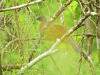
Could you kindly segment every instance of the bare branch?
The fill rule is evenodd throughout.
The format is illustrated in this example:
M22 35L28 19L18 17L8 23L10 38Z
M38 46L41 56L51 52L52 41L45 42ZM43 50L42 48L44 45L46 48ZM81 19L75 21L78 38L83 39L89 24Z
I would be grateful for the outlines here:
M72 2L72 0L67 1L66 3L64 4L64 6L61 7L60 9L53 15L52 18L50 18L50 20L46 23L46 26L49 26L61 14L61 12L63 12L65 9ZM37 39L34 45L33 46L34 49L36 45L37 44L39 43L39 40L41 39L41 36L39 35L39 37ZM32 59L32 56L33 56L33 52L36 52L34 51L32 52L32 54L30 55L29 60ZM45 31L46 29L42 29L42 27L40 27L41 28L41 30L44 30ZM45 28L45 24L43 28ZM43 35L43 33L41 35ZM52 21L51 21L52 20ZM42 26L42 25L41 25ZM47 28L47 27L46 27Z
M4 75L2 74L3 72L2 71L2 67L1 56L1 52L0 55L0 75Z
M0 4L0 8L1 6L4 1L5 0L1 0Z
M21 67L22 66L14 65L10 64L12 65L2 65L3 70L6 71L6 70L9 71L12 69L20 69Z
M84 35L87 36L91 36L96 37L96 35L95 34L85 33ZM71 34L73 35L69 35L72 36L81 36L84 34Z
M83 28L82 36L81 40L80 53L80 57L78 65L80 65L78 67L78 71L77 75L80 75L81 66L82 58L82 54L83 42L85 35L84 36L85 32L86 24Z
M46 52L42 54L33 60L28 64L26 66L21 68L18 74L18 75L22 74L25 70L31 67L39 61L49 55L54 53L58 51L59 50L55 49L61 42L60 39L57 39L56 43Z
M8 8L2 9L0 9L0 12L12 10L17 9L31 5L45 1L43 0L37 0L26 4L24 4L17 6Z
M92 60L91 52L92 52L92 41L93 41L93 36L87 36L87 38L88 40L87 40L87 56L88 56L88 58L90 59L90 62L89 65L90 65L90 69L91 69L92 75L96 75L96 73L95 73L94 65ZM87 28L87 33L90 33L91 34L91 25L90 25L90 20L89 19L90 17L86 19L85 24L86 24L86 28ZM90 63L91 63L91 64Z
M41 37L38 36L37 41L36 39L35 43L32 48L33 49L37 49L37 45L39 42L41 38ZM33 53L35 53L35 50L33 50L30 56L29 57L29 63L34 56Z
M8 43L7 44L3 49L2 52L2 61L3 59L3 58L5 51L9 46L11 44L14 42L18 41L20 39L18 38L17 38L13 40ZM22 41L31 40L36 40L33 38L21 38Z
M58 17L65 9L73 0L68 0L56 13L52 16L43 28L46 28Z
M64 17L64 12L62 12L61 15L61 21L64 26L65 26ZM62 6L61 0L57 0L60 6L61 8Z
M67 32L61 37L61 41L62 41L71 34L80 27L83 26L80 24L82 24L84 20L90 16L90 13L87 13L84 17L80 19L76 25L69 30L69 32Z
M46 52L42 54L36 58L27 65L26 66L21 68L18 74L19 75L23 73L24 71L32 66L42 59L51 54L56 52L57 51L59 50L55 50L56 47L61 44L61 43L65 38L69 36L77 29L82 26L83 25L81 25L84 20L90 16L90 13L87 13L85 17L81 18L77 24L78 25L76 25L72 28L68 31L70 32L66 32L60 39L57 39L57 40L53 46ZM89 61L86 55L82 52L82 56L83 54L88 61ZM80 51L79 50L79 52L80 52Z
M96 26L96 40L98 53L98 57L99 61L98 60L99 66L99 70L100 68L100 29L99 20L99 16L97 16L96 19L96 24L95 22ZM95 10L96 8L96 13L99 13L99 8L96 7ZM99 0L94 0L97 2L94 4L99 5Z

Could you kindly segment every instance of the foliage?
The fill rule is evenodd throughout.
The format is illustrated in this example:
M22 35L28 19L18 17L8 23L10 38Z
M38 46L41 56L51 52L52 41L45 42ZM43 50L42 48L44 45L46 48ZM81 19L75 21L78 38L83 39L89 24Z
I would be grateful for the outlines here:
M4 18L2 19L0 18L2 20L4 21L4 19L5 18L6 22L5 23L0 22L0 52L2 53L3 50L8 43L18 38L20 39L10 44L5 50L4 59L3 57L2 65L7 65L8 67L11 63L11 65L16 65L21 67L26 65L27 63L28 65L29 56L31 55L32 51L33 50L37 52L34 53L34 57L33 59L45 52L53 45L55 41L51 41L43 40L40 41L40 44L37 44L38 48L36 49L32 49L33 46L39 34L38 27L39 29L40 22L35 20L34 22L35 17L41 14L45 16L47 16L46 17L48 21L59 8L60 10L60 6L57 0L46 0L43 2L39 3L25 7L19 9L6 11L4 12L0 12L0 15L3 15L4 17ZM43 59L26 71L24 75L47 75L76 75L78 70L78 63L80 55L76 53L67 40L66 40L56 48L60 50L58 52L51 55ZM75 0L65 9L64 14L64 18L66 27L68 30L70 29L77 24L78 21L81 16L81 14L80 16L82 10L79 4L78 0ZM5 2L3 3L1 8L8 8L14 6L23 5L21 4L26 4L32 1L33 0L5 0ZM100 73L98 65L98 58L95 37L92 44L92 57L95 69L97 75L99 75ZM89 63L83 58L82 57L81 71L81 75L91 75L91 71L89 65ZM14 75L15 75L18 73L19 69L13 69L10 71L4 71L3 69L3 74ZM71 36L80 47L80 41L82 37L83 36ZM83 46L83 50L86 54L87 44L87 37L84 38ZM57 24L62 25L61 21L60 19L61 15L51 24ZM91 21L91 26L92 32L93 34L97 33L95 31L94 25ZM79 34L81 34L83 29L83 27L77 30L78 35ZM13 37L8 34L8 31L13 35L15 37ZM65 4L66 0L62 0L62 4ZM93 21L95 17L92 17ZM1 30L1 26L4 30ZM28 40L22 40L23 38ZM73 34L77 34L76 33L75 31ZM7 29L6 28L5 25L7 26Z

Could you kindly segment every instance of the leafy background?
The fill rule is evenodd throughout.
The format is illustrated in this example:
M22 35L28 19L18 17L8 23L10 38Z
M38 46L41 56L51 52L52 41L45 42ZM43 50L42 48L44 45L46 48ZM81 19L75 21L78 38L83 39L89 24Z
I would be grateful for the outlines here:
M41 14L45 16L49 20L52 16L60 7L58 2L56 1L58 0L47 0L43 2L29 6L28 6L32 12L32 13L29 12L27 7L22 8L15 10L12 10L4 12L0 12L0 15L6 15L6 21L12 17L11 23L9 23L6 25L8 29L14 36L18 37L20 33L21 38L33 38L37 39L39 32L38 30L40 23L39 21L34 21L35 17ZM25 70L25 75L64 75L76 75L78 70L78 68L79 54L75 53L73 49L70 45L66 39L57 49L59 49L59 51L58 52L47 57L42 60L26 71ZM20 66L22 65L24 66L28 63L28 59L32 51L32 47L36 41L31 39L26 41L21 41L21 43L18 43L18 41L11 44L11 45L5 50L10 52L5 53L4 58L2 62L2 65L8 65L12 64ZM64 16L65 22L67 29L69 29L73 27L77 22L81 16L80 15L81 10L82 10L77 0L74 0L66 9L64 12ZM54 41L41 40L44 43L38 44L38 49L35 49L36 53L34 53L35 57L33 59L37 57L39 55L48 50L54 43ZM0 51L2 54L2 50L5 46L5 45L11 41L11 39L14 40L14 38L10 38L10 37L7 33L7 31L4 31L0 30ZM97 74L98 75L100 74L100 72L98 66L98 60L95 37L93 40L92 47L92 57L94 64L95 70ZM5 1L2 6L2 8L5 8L23 4L29 2L31 2L31 0L6 0ZM91 75L91 73L88 62L83 58L82 58L81 75ZM19 70L20 69L12 69L12 71L3 71L3 74L6 75L16 75ZM62 25L60 18L62 16L60 16L52 23ZM74 36L71 37L80 45L81 36L78 36L76 40L76 37ZM87 38L85 38L84 43L83 51L86 52ZM16 12L17 11L18 20L19 28L19 32L16 23ZM23 53L22 56L19 57L19 49L21 49ZM92 33L96 34L95 33L94 25L92 23ZM79 33L80 35L82 32L82 27L76 31ZM62 4L66 4L64 3L68 0L62 0ZM15 49L15 51L13 52L11 51ZM1 27L3 24L0 25ZM75 34L76 32L72 33ZM75 16L75 20L74 18ZM33 1L35 0L32 0Z

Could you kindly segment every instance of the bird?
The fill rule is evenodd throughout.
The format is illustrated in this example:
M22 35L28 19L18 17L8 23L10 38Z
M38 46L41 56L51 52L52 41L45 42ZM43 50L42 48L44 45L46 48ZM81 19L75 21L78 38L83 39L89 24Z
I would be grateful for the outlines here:
M40 25L39 26L39 32L42 33L43 26L44 26L47 21L46 17L42 15L38 15L40 16L36 17L34 21L37 20L41 21Z
M55 25L51 25L47 28L42 37L42 39L43 39L51 41L52 40L56 40L58 37L59 39L67 32L68 32L67 28L66 28L62 25L57 24ZM47 20L45 16L43 15L40 15L34 19L37 20L41 21L39 28L40 36L42 34L44 25L47 23ZM80 53L80 49L76 42L70 37L68 37L66 38L71 45L75 51L75 52Z
M53 24L55 25L50 25L44 33L44 36L42 36L42 40L43 39L51 41L52 40L56 40L58 37L60 39L62 35L66 33L67 31L67 30L63 25ZM47 20L45 16L41 15L40 15L34 19L37 20L41 21L39 28L40 36L42 34L44 25L47 23Z

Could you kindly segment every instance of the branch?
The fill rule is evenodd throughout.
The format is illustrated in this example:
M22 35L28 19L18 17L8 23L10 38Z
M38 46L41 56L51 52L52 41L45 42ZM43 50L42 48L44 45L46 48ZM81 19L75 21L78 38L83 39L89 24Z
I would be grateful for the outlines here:
M50 24L62 13L65 9L73 0L68 0L56 13L52 16L46 24L47 25L44 25L43 29L44 27L46 31L47 26L48 28Z
M3 71L7 71L5 70L10 71L13 69L20 69L21 67L22 66L14 65L10 64L12 65L2 65Z
M1 7L1 6L4 1L5 0L1 0L0 5L0 9Z
M32 49L36 49L38 48L37 45L39 42L41 38L41 36L38 36L37 41L36 39L35 43L32 47ZM31 55L29 57L29 63L31 61L34 56L33 52L34 53L37 51L33 50L31 52Z
M4 75L2 73L2 67L1 56L1 52L0 55L0 75Z
M67 1L55 14L51 17L53 18L50 18L48 22L47 21L46 26L45 24L43 28L47 28L47 26L48 26L61 14L65 9L72 1L73 0L71 0ZM38 44L41 37L40 35L33 46L34 49L36 46L36 44ZM33 53L34 52L36 51L32 51L32 53L29 58L29 61L32 59ZM47 29L42 29L42 28L40 29L45 31ZM44 33L40 34L43 35L43 34Z
M1 12L12 10L17 9L31 5L45 1L43 0L37 0L26 4L24 4L17 6L8 8L2 9L0 11Z
M60 18L62 23L64 26L65 28L66 26L65 27L64 16L64 12L61 13L61 18ZM62 6L61 0L57 0L60 6L61 8Z
M77 75L80 75L81 66L82 58L82 53L83 43L85 35L84 36L85 32L86 24L83 28L81 41L80 52L80 57L78 65L78 70Z
M2 56L1 60L3 60L4 55L5 51L9 46L11 44L14 42L18 41L20 39L18 38L17 38L13 40L8 43L7 44L3 49L2 52ZM36 40L34 38L28 39L30 38L21 38L22 41L31 40Z
M76 25L72 28L68 31L70 32L66 32L60 39L57 39L57 40L53 46L46 52L42 54L36 58L24 67L22 67L18 73L18 75L22 74L25 70L31 67L39 61L49 55L56 52L57 51L59 50L55 50L56 47L61 44L61 43L65 38L69 36L77 29L82 26L83 25L81 25L84 20L90 16L90 13L87 13L86 16L85 16L78 21L77 25ZM83 58L85 58L89 61L87 57L84 53L82 53L85 57Z
M67 32L61 37L61 41L63 41L65 38L72 34L76 30L80 27L85 24L82 24L84 20L90 16L90 13L87 13L84 17L79 20L78 23L75 26L70 29L69 32ZM81 24L82 24L82 25Z
M56 43L50 48L50 50L42 54L33 60L28 64L24 67L22 67L18 73L18 75L22 74L25 70L31 67L39 61L49 55L54 53L58 51L59 50L55 49L61 42L60 39L57 39Z
M83 35L87 36L91 36L96 37L96 35L95 34L87 33L86 33ZM69 35L72 36L82 36L83 34L71 34L73 35Z
M100 5L98 6L93 4L96 8L100 9Z
M97 16L95 20L96 22L95 21L96 27L96 38L97 48L98 54L98 58L99 62L98 60L99 66L99 71L100 69L100 28L99 19L100 21L99 16ZM96 7L95 10L96 8L96 13L99 13L100 9L99 11L99 8ZM96 3L95 4L99 5L99 0L96 0Z
M91 11L91 15L96 16L100 16L100 13L92 12Z
M87 56L88 56L88 58L90 59L90 63L89 64L90 65L91 73L92 73L92 75L96 75L96 73L95 73L94 65L92 60L92 55L91 55L91 52L92 52L92 41L93 41L93 36L87 36ZM86 19L85 24L86 24L86 28L87 28L87 33L90 33L91 34L91 25L90 25L90 21L89 18ZM90 64L91 63L91 64Z
M16 37L10 33L6 25L5 24L5 28L6 30L8 35L14 38Z

